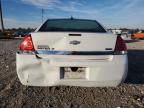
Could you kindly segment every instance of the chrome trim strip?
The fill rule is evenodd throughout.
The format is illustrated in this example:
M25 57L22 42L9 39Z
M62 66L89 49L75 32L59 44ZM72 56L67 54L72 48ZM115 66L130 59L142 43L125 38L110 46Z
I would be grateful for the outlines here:
M112 51L54 51L42 50L38 50L37 49L36 54L42 54L55 55L114 55L114 52Z

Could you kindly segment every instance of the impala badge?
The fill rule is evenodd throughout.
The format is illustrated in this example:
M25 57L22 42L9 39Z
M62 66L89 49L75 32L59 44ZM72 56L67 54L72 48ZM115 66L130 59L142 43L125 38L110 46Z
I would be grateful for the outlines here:
M70 41L69 44L71 44L75 45L80 44L80 41L74 40L72 41Z

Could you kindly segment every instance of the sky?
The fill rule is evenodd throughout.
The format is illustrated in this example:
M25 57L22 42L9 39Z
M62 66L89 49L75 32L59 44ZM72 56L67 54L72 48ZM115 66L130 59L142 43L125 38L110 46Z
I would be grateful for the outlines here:
M42 7L44 10L44 20L48 19L49 18L70 18L72 15L74 18L87 19L92 19L96 20L108 28L140 28L144 29L144 0L2 0L2 6L4 22L5 28L20 28L18 27L26 28L30 27L31 28L35 28L39 26L42 22Z

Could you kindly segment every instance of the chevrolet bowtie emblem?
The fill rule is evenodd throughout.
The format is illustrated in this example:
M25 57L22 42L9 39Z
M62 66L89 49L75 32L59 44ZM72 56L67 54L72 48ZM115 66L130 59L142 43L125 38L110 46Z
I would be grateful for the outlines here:
M80 41L74 40L72 41L70 41L69 44L71 44L75 45L80 44Z

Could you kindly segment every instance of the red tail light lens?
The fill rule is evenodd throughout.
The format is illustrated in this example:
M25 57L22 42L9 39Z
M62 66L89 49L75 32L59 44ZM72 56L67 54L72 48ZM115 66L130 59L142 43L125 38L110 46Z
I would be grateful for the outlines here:
M34 51L34 48L32 40L31 35L26 35L28 36L25 36L23 40L20 44L20 50L25 51Z
M121 37L122 36L118 36L117 39L115 48L115 52L127 51L127 49L126 45L124 41Z

